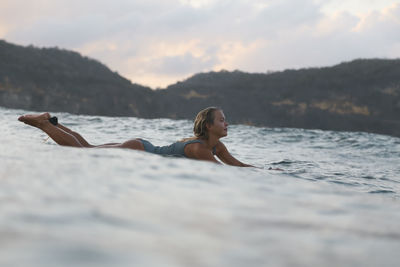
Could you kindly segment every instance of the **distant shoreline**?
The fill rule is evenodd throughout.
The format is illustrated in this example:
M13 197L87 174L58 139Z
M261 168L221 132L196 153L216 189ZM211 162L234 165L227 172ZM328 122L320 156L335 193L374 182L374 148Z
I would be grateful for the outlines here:
M208 106L220 106L229 115L228 120L232 123L272 127L281 127L346 131L360 131L384 134L400 137L400 68L400 59L361 59L343 63L330 67L290 70L268 73L247 73L239 71L226 71L201 73L163 89L156 90L133 83L114 72L98 61L82 56L78 53L56 48L41 48L17 46L0 40L0 106L35 111L39 110L77 114L112 116L131 116L143 118L193 119L197 111Z

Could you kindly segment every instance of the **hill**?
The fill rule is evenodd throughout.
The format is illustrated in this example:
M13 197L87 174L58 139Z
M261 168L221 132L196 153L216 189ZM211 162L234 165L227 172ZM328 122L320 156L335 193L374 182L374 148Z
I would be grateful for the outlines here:
M400 136L400 60L365 59L340 64L332 67L291 70L269 74L252 74L240 72L229 72L223 71L198 74L183 82L168 87L164 94L172 99L180 96L182 105L176 106L167 103L163 110L173 117L183 117L186 112L193 113L201 107L208 105L215 105L222 106L228 115L235 118L235 122L274 127L289 127L314 128L332 130L363 131L390 134Z
M222 107L231 123L242 123L261 126L312 128L331 130L362 131L400 136L400 60L376 59L361 59L343 63L330 67L293 70L271 73L247 73L239 71L230 72L226 71L201 73L161 90L155 90L132 83L109 69L98 61L82 56L78 53L56 48L41 48L17 46L0 40L0 106L33 110L63 111L82 114L116 116L134 116L148 118L158 117L192 119L201 108L214 105Z
M110 115L143 116L142 112L144 112L151 102L152 89L133 84L128 80L109 70L106 66L95 60L84 57L78 53L56 48L41 48L17 46L0 40L0 106L33 110L65 111L66 112L96 115Z

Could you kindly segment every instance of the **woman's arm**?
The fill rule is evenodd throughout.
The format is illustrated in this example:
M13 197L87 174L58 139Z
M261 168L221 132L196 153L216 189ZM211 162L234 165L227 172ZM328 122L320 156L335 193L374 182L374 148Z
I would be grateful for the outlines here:
M190 146L186 146L185 150L185 154L188 155L189 158L193 158L195 159L209 161L219 164L222 164L217 160L216 160L214 156L210 150L203 147L202 146L201 144L191 144Z
M243 163L242 162L238 160L230 154L226 147L223 143L219 141L216 147L216 154L219 159L226 164L235 166L244 167L256 167L251 165Z

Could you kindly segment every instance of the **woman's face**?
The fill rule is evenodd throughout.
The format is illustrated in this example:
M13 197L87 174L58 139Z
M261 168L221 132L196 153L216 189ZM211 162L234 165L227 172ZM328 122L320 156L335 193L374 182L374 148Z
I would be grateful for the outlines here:
M209 134L215 135L219 137L222 137L227 136L227 130L228 124L225 120L225 118L224 114L222 110L218 110L214 111L214 121L213 125L209 125L208 131L209 129Z

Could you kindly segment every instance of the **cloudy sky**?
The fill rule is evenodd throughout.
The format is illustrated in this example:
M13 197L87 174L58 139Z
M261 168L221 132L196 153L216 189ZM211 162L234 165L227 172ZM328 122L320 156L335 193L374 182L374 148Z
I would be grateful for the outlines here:
M248 72L262 72L309 67L327 66L359 58L400 58L400 1L386 0L112 0L0 0L0 38L15 44L65 48L99 60L118 73L136 83L161 88L199 72L226 70L240 70Z

